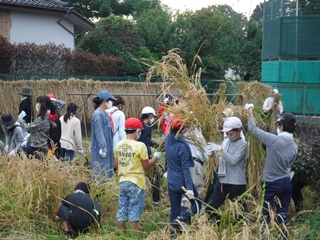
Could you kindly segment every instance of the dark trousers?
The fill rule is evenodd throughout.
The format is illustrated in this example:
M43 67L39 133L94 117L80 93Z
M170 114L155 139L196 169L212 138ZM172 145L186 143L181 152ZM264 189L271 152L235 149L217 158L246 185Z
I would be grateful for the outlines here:
M40 160L43 160L47 155L48 151L46 146L38 148L35 148L30 145L30 143L27 143L26 148L24 148L24 149L27 154L27 155L31 155L36 156L34 157Z
M307 181L301 177L298 176L298 174L295 174L292 179L291 181L292 189L292 198L294 202L296 211L298 212L302 210L303 208L303 201L304 199L301 191L303 190L301 189L307 185Z
M220 183L220 181L216 181L213 192L208 201L208 204L214 209L210 209L208 206L206 210L209 213L211 218L218 218L218 216L215 212L215 209L217 209L223 204L227 197L231 200L232 200L241 195L246 191L246 185L242 185L226 184Z
M178 187L168 185L168 191L170 202L170 223L172 224L175 219L179 216L180 216L181 210L181 202L182 196L185 192L181 189L181 187L176 186ZM190 200L191 206L191 212L188 211L183 213L181 216L184 220L186 220L191 217L192 214L196 214L201 208L201 202L197 200ZM193 183L193 189L194 195L196 198L200 197Z
M265 188L263 214L265 217L268 224L270 221L269 207L272 210L275 206L276 208L277 217L277 221L280 225L282 223L286 224L288 220L288 212L291 199L292 192L292 188L291 184L290 177L287 177L280 179L273 182L265 182L264 186ZM277 201L273 200L276 195L280 201L280 204L277 204Z

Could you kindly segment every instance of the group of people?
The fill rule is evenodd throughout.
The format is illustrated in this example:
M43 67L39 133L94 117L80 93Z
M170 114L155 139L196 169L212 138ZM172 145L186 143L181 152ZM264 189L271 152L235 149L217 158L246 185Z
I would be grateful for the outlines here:
M165 141L165 164L170 204L170 221L172 237L178 232L185 229L185 224L191 222L191 215L199 213L202 207L201 193L203 189L204 164L211 154L215 154L218 162L218 168L216 172L215 182L210 193L206 198L206 205L205 210L211 219L218 220L217 210L227 198L233 200L247 191L246 161L248 156L248 145L245 140L243 124L240 119L234 116L231 109L226 109L223 113L223 128L224 138L221 144L206 142L199 128L190 125L188 120L181 114L166 113L166 107L171 104L173 99L171 95L164 95L164 102L159 109L163 137ZM130 118L126 119L122 109L125 103L121 96L114 96L109 92L103 89L93 100L95 110L92 117L92 138L90 146L92 161L93 180L103 183L116 174L119 179L119 193L117 219L118 226L121 230L126 231L126 222L130 223L134 236L138 238L138 223L142 215L146 188L146 176L145 171L155 165L157 161L162 159L163 153L150 150L158 146L152 140L150 127L158 116L153 108L148 106L142 109L140 118ZM37 97L35 107L38 114L34 119L31 101L31 88L25 87L19 92L22 96L21 105L28 105L28 108L21 106L17 122L10 114L1 115L2 124L6 137L6 145L2 146L9 155L20 153L22 148L28 154L33 154L40 159L39 153L46 155L49 146L55 146L53 150L59 149L59 158L73 159L76 147L83 155L80 122L76 115L77 106L73 103L68 103L66 115L60 117L59 113L61 109L54 104L56 100L54 95ZM282 114L277 121L278 126L277 134L266 132L256 126L253 116L254 104L246 104L248 116L248 130L265 145L267 154L263 174L265 185L264 204L263 213L267 222L270 221L269 209L276 205L278 215L277 222L285 224L288 219L288 209L291 197L290 168L297 155L297 146L293 140L293 134L296 122L294 115L287 113ZM61 218L66 234L70 233L69 225L76 231L85 231L91 224L98 223L101 214L100 207L88 196L90 188L84 183L80 183L75 187L75 192L65 199L57 211L57 215ZM160 182L158 176L150 180L153 186L153 200L155 204L160 204ZM60 128L59 147L49 142L50 130ZM84 213L75 214L80 210L71 209L74 204L90 208L90 218ZM279 115L283 110L279 102L263 109L267 111L276 111ZM182 99L172 103L178 108L186 108ZM84 222L74 220L76 218L86 218ZM281 201L275 204L274 199L275 195ZM244 210L248 211L247 205L243 202ZM23 141L27 142L23 148ZM274 89L272 94L277 93Z
M55 160L62 159L72 160L76 149L83 154L81 128L80 121L76 116L77 105L73 103L68 103L66 114L62 117L59 112L65 107L66 103L55 98L54 94L43 95L36 98L35 103L36 116L34 116L32 97L32 90L29 86L25 86L18 92L21 97L21 101L19 107L19 114L17 120L9 113L1 114L1 123L5 136L5 143L2 153L11 156L19 155L24 158L31 155L41 160L48 156L53 156Z

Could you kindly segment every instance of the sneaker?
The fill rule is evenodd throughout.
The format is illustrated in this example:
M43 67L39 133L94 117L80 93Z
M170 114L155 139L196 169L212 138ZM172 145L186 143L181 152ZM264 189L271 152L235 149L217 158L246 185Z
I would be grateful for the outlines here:
M153 204L156 206L160 205L160 201L153 201Z
M172 222L177 225L179 225L177 226L181 229L180 230L186 233L187 232L186 225L186 224L183 218L179 216Z

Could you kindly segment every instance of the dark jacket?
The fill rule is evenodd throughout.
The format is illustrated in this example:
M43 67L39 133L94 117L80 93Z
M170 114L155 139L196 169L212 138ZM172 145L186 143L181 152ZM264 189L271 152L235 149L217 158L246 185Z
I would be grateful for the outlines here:
M96 225L96 223L99 223L101 213L99 204L93 201L93 200L89 195L82 193L71 193L62 201L62 205L67 206L70 210L70 215L69 222L71 226L74 231L79 232L77 231L83 232L93 225Z
M25 111L26 115L24 118L24 119L26 123L31 123L33 119L33 108L31 100L31 98L27 98L25 99L20 102L19 109L19 113L21 113L21 111Z

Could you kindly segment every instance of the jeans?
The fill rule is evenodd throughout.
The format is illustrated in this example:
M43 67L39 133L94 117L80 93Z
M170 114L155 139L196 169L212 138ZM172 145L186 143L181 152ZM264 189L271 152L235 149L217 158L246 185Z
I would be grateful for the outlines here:
M268 224L270 221L269 206L272 210L276 205L277 221L280 225L282 223L286 224L288 220L288 212L291 199L292 192L292 188L291 184L290 177L287 177L280 179L273 182L265 182L265 190L264 203L263 214L265 217ZM276 204L276 201L273 200L276 195L279 199L281 204Z
M39 148L35 148L30 145L30 143L27 143L27 144L24 150L26 151L27 155L32 155L36 158L40 160L42 160L47 156L47 152L48 152L47 146L44 146Z
M61 159L61 158L66 160L68 161L72 161L74 157L75 153L76 152L72 150L68 150L64 148L61 148L60 154L58 158Z

